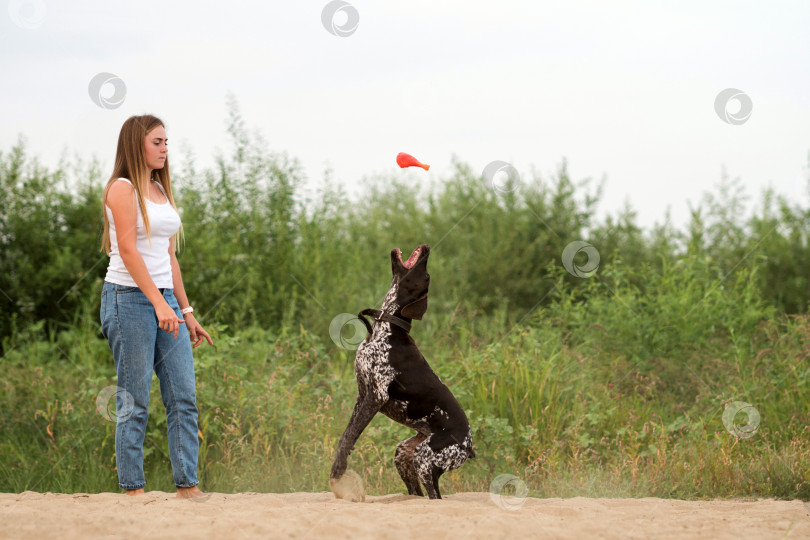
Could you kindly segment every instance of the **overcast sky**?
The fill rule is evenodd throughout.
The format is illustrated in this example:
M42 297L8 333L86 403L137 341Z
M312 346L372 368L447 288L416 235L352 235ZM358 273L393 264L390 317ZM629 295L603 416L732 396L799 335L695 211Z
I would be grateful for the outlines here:
M326 0L299 0L294 2L106 1L5 0L8 9L0 12L0 149L7 152L20 133L27 137L30 151L51 167L65 150L89 158L96 155L110 172L120 125L130 115L152 113L164 119L174 158L192 148L199 169L212 164L216 149L228 153L226 94L233 92L248 126L262 131L271 149L300 159L309 181L318 185L327 167L350 194L361 192L374 174L404 175L415 182L448 177L453 154L479 171L495 159L510 163L525 177L536 171L547 179L565 157L573 180L607 178L600 214L617 212L627 200L638 212L641 226L662 223L668 205L677 227L688 221L688 205L719 182L724 166L731 178L739 177L755 203L768 185L808 207L807 171L810 136L810 1L549 2L354 1L334 16L335 36L322 24ZM88 90L93 77L104 72L115 75L127 86L121 105L111 109L94 103ZM747 119L727 124L714 109L717 96L727 88L737 89L750 99L752 110ZM403 150L431 165L430 171L400 171L393 160ZM723 113L740 114L741 101L731 100ZM109 83L99 90L105 100L116 96ZM352 9L360 19L354 30L346 28Z

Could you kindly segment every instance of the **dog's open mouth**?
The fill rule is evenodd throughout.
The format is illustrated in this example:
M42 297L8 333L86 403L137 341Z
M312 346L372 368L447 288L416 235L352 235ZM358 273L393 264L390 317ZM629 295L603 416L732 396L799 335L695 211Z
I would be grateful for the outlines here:
M398 248L397 250L399 258L405 268L411 269L418 259L421 253L421 245L414 250L410 256L406 261L402 261L402 253Z

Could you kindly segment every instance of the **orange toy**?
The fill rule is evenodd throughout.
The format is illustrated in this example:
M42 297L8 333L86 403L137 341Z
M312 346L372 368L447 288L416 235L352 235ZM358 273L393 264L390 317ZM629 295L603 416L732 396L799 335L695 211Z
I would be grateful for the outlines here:
M396 160L397 164L402 168L414 166L420 167L426 170L428 170L430 166L420 162L415 158L409 154L401 152L397 155Z

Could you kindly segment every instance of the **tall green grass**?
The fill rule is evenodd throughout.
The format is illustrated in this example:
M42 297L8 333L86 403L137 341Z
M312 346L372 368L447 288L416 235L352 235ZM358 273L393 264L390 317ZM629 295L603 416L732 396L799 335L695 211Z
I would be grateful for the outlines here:
M473 427L477 458L443 478L444 491L487 490L497 474L515 473L536 496L628 496L695 497L760 496L810 498L810 477L808 317L780 317L757 297L754 272L729 280L694 281L705 262L688 258L662 272L648 267L625 272L657 286L655 298L642 295L618 275L610 289L592 278L587 301L575 302L562 274L549 277L556 282L551 301L514 325L502 311L485 316L468 308L447 312L433 306L412 333L429 361L465 407ZM204 488L219 491L326 491L331 458L355 400L353 354L303 326L275 331L254 326L234 330L214 322L209 325L217 346L196 349L196 370L201 433L200 474ZM114 424L97 412L95 400L101 389L116 382L107 342L97 336L96 322L89 312L75 327L45 336L40 325L16 335L6 356L0 446L0 490L5 491L116 491ZM364 433L350 459L350 467L362 472L369 493L400 492L403 488L392 464L395 443L410 436L409 430L379 415ZM163 407L154 381L144 460L150 489L172 490ZM720 421L725 405L741 400L756 406L763 420L752 438L738 439ZM432 270L433 288L442 288L443 275Z

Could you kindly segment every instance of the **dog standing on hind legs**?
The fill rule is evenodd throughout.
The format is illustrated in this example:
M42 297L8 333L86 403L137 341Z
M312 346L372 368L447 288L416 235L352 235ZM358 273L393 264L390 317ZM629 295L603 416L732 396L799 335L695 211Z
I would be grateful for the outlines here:
M412 319L421 319L427 309L427 297L430 277L426 269L430 250L429 245L419 245L407 260L403 262L399 248L391 251L393 281L380 310L365 309L358 316L370 333L356 351L355 370L358 387L358 397L346 429L340 439L330 475L330 484L337 497L342 497L335 487L346 471L348 457L359 437L378 411L415 431L416 435L397 444L394 463L410 495L423 496L421 483L431 499L440 499L439 478L445 472L459 467L469 458L475 457L470 426L463 409L447 387L432 370L409 334ZM374 317L373 325L365 319L366 315Z

